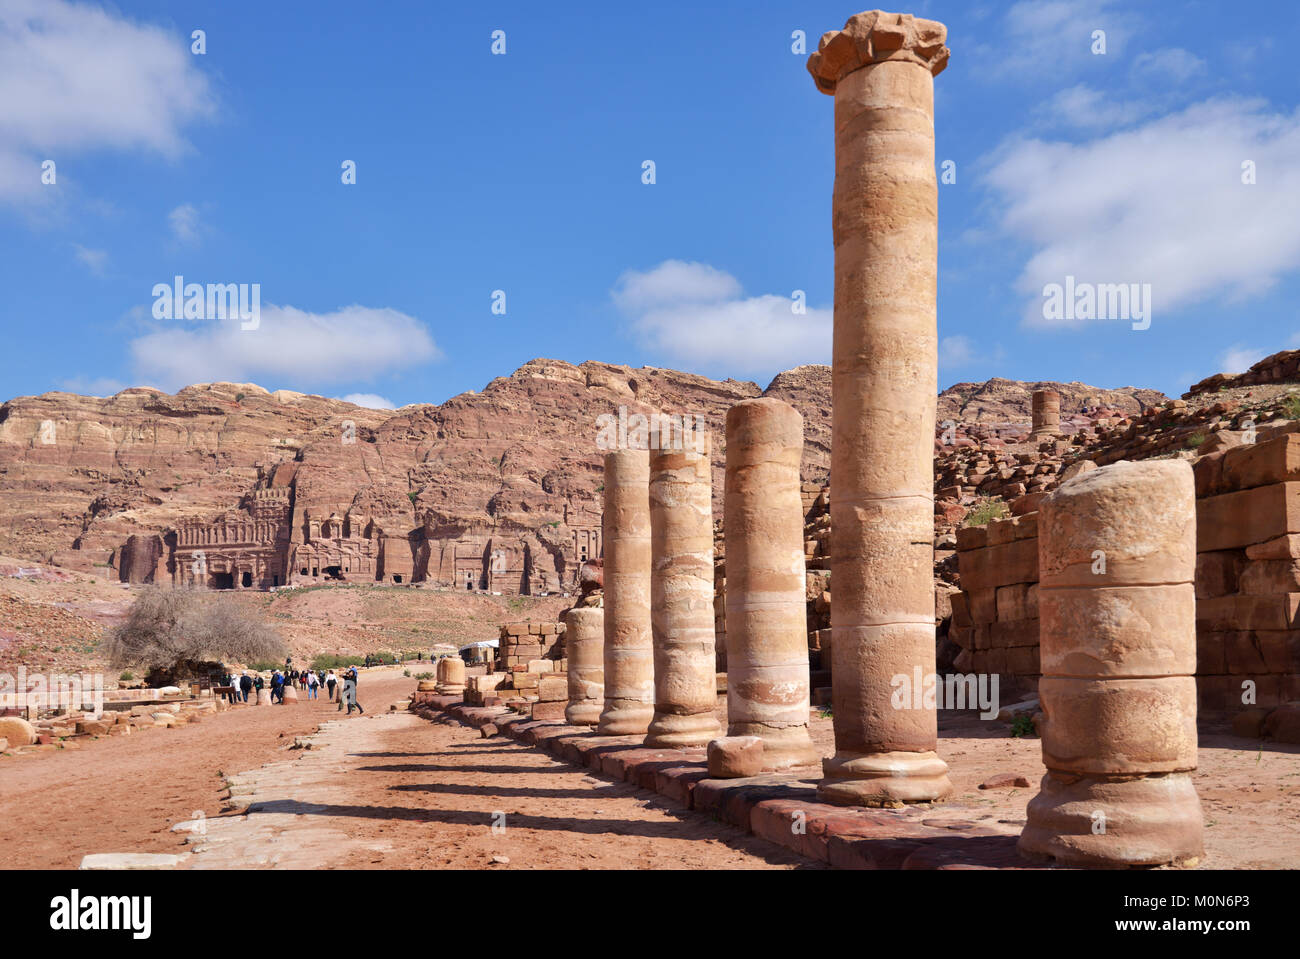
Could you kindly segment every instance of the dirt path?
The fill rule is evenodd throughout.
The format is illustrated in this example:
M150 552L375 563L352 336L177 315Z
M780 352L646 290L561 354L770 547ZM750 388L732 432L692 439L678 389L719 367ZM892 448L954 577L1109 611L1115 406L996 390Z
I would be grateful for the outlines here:
M407 698L414 682L396 670L374 670L362 677L362 701L370 711L365 718L344 718L326 701L228 711L192 725L88 742L83 748L0 760L0 868L74 867L90 852L180 853L207 844L188 864L201 867L327 866L361 868L788 868L811 864L710 819L673 808L654 794L555 761L542 751L502 738L480 739L477 731L450 721L430 723L406 714L385 714L389 704ZM1296 868L1300 853L1300 747L1258 744L1203 729L1196 782L1206 816L1206 868ZM1043 771L1037 739L1009 739L1004 726L948 716L941 722L940 754L949 761L956 793L938 812L1019 826ZM978 790L982 780L1011 771L1026 776L1029 788ZM207 836L189 838L170 829L202 810ZM830 719L815 716L812 735L825 754L833 750ZM223 773L234 777L237 802L226 804ZM290 750L295 738L314 733L314 749ZM230 810L253 802L249 815Z
M408 714L392 714L359 721L328 724L297 757L236 776L231 790L249 811L208 821L190 868L520 868L673 868L716 869L821 867L703 816L673 808L654 793L607 781L503 738L481 739L477 731L451 721L431 723Z
M385 714L388 704L406 697L414 682L396 671L364 677L361 689L367 717L342 718L328 702L228 711L191 726L96 741L79 750L5 761L0 773L0 868L75 867L87 853L122 852L178 853L201 849L185 863L189 868L629 868L821 868L711 818L675 809L653 793L610 782L502 738L487 740L457 722L430 723L408 714ZM201 809L205 819L202 835L171 832L171 825L188 820ZM288 748L320 725L311 749ZM226 782L220 771L231 777L233 803L222 803Z
M219 814L223 806L223 772L234 773L283 756L295 737L313 732L320 723L339 717L335 704L303 699L297 705L235 709L210 716L200 723L174 728L144 729L130 736L93 740L75 749L0 759L0 868L75 868L85 854L104 852L177 853L183 840L169 829L174 823L190 819L199 809L209 818ZM364 672L361 683L361 703L371 710L387 709L389 703L408 694L414 682L395 669Z

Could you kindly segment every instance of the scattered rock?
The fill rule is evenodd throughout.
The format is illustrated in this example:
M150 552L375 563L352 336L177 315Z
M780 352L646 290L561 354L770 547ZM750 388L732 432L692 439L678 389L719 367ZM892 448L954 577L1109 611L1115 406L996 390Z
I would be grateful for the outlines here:
M1032 785L1027 777L1014 774L999 774L979 784L978 789L985 790L1011 788L1028 788Z

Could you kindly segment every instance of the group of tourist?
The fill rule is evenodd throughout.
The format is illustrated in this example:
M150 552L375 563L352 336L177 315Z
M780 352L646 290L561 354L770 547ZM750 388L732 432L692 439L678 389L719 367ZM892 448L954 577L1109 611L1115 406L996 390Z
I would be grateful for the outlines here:
M260 691L264 686L264 682L261 676L252 677L245 671L237 675L233 673L229 674L225 677L225 685L229 688L225 695L229 702L247 702L250 694L255 690Z
M333 670L299 670L291 668L291 658L286 660L285 670L275 669L270 680L271 703L283 703L286 686L294 686L306 692L308 699L317 699L321 686L326 688L329 701L337 701L339 711L347 704L349 714L355 709L361 713L365 713L357 699L358 670L355 666L343 671L342 678ZM265 687L265 682L261 675L250 676L248 671L237 674L232 672L225 676L225 685L228 689L224 694L229 702L248 702L250 693L259 692Z

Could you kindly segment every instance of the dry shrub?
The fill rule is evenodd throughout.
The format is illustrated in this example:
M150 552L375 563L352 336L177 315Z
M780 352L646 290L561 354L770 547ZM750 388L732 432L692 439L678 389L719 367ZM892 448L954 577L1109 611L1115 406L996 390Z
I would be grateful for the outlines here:
M207 672L212 664L236 662L245 663L282 660L286 648L284 640L275 628L237 605L233 598L210 594L200 590L151 587L143 591L132 604L125 622L110 632L103 648L113 667L139 666L154 674L199 675Z

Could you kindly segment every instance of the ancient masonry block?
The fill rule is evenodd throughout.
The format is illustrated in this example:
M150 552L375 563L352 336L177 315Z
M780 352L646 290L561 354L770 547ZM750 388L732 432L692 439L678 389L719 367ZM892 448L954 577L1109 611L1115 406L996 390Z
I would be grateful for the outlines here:
M728 686L728 737L757 737L762 741L763 767L777 769L817 762L819 754L808 732L810 704L809 669L800 467L803 444L803 419L793 407L773 397L743 401L728 409L724 516L730 587L726 595Z
M836 754L824 761L819 796L830 803L875 805L939 799L951 791L946 764L936 755L937 713L932 707L891 708L892 678L935 672L933 569L933 446L937 376L936 286L937 278L937 187L934 170L933 77L947 64L946 29L942 23L875 11L852 16L841 31L826 33L807 63L819 89L834 96L836 169L833 203L835 259L832 444L831 552L834 575L832 687Z
M1001 694L1012 695L1035 692L1039 668L1038 512L1032 512L978 527L959 528L957 532L958 566L963 591L952 596L952 621L948 636L962 649L953 662L958 673L998 674Z
M650 453L649 489L652 557L651 589L654 678L654 714L645 739L646 746L669 748L704 745L722 732L714 713L716 702L716 665L713 613L714 582L711 459L706 441L703 451L688 446L680 449L661 447L674 445L665 434Z
M1202 813L1190 775L1197 763L1194 600L1195 504L1192 470L1184 461L1155 460L1137 463L1119 462L1066 482L1040 506L1040 589L1042 678L1039 682L1043 763L1048 767L1038 795L1030 801L1019 848L1027 855L1085 867L1194 865L1203 854Z
M606 453L604 461L604 513L603 517L604 565L604 703L597 729L601 735L635 735L645 733L654 714L654 676L651 619L651 558L649 490L649 455L647 450L621 449Z
M599 721L604 699L604 609L599 607L582 607L568 610L565 615L568 668L567 692L569 702L565 712L565 719L570 725L595 726Z

